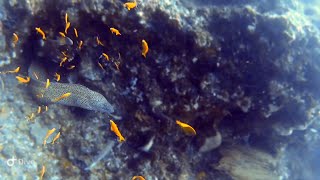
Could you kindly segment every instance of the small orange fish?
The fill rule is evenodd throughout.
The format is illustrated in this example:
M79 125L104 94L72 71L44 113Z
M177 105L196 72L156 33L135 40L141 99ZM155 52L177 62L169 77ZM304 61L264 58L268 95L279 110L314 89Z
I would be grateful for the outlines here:
M104 45L99 39L99 37L96 37L96 41L98 45L104 46Z
M44 179L43 178L46 170L46 168L43 164L42 169L40 173L40 178L39 176L40 180Z
M4 72L4 74L11 73L18 73L20 71L20 67L17 67L16 69L9 71Z
M56 73L55 72L54 78L55 76L56 81L59 82L61 77L60 74Z
M144 180L146 179L142 176L135 176L131 179L134 180Z
M14 46L16 45L19 39L18 35L15 33L13 33L13 39L12 37Z
M102 53L102 54L107 61L109 61L109 57L106 53Z
M67 22L65 28L65 34L67 34L67 32L71 24L70 22Z
M196 135L196 130L195 132L194 128L189 125L178 120L176 120L176 124L178 124L186 134L191 136Z
M28 77L24 78L20 76L16 76L16 80L17 79L19 83L26 84L30 82L30 77Z
M65 24L69 23L68 22L68 15L69 14L65 13Z
M60 135L60 131L54 138L52 142L53 145L58 138L59 140Z
M66 37L66 36L63 32L59 32L59 33L62 37Z
M113 35L114 32L116 36L121 35L121 33L119 32L120 31L115 28L110 28L110 30Z
M46 140L48 139L51 134L55 132L56 128L52 128L51 130L48 130L43 142L43 145L46 145Z
M67 59L67 57L63 57L59 65L61 67L63 63L65 63Z
M57 102L63 99L67 98L72 94L70 93L66 93L62 95L61 96L54 99L53 102Z
M0 72L0 74L14 73L18 73L20 71L20 67L17 67L16 69L8 71L2 72Z
M149 48L147 43L143 38L142 43L142 57L143 55L145 59L147 54L148 53L149 49Z
M41 112L41 106L38 106L38 108L37 113L40 114Z
M50 80L48 78L46 82L45 88L46 88L47 90L50 85Z
M74 33L76 37L77 39L78 37L78 32L76 28L74 28Z
M119 140L119 142L121 142L125 141L125 139L122 135L117 126L112 120L110 120L111 130L112 131L118 136Z
M46 36L44 32L45 31L42 31L40 27L36 27L35 29L37 32L41 34L43 40L46 40Z
M81 40L78 45L78 49L81 49L83 44L83 41Z
M124 7L128 9L129 10L130 10L136 7L137 5L137 4L136 0L132 1L134 2L128 2L124 4Z

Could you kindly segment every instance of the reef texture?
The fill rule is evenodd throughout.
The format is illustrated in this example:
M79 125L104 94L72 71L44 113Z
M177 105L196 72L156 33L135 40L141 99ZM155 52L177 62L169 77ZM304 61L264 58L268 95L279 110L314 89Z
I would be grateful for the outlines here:
M230 1L216 0L191 0L137 1L138 7L129 11L123 7L124 1L106 0L83 1L79 0L33 0L17 1L0 1L0 71L10 70L21 65L20 74L26 75L32 61L44 63L48 74L59 71L62 82L81 84L104 95L113 106L115 111L113 115L54 104L50 106L48 111L36 117L32 123L24 117L37 109L37 101L31 98L30 88L17 82L11 74L0 74L1 91L0 114L0 161L5 168L0 168L0 179L33 179L38 176L42 166L46 166L45 179L129 179L136 175L143 175L147 180L166 179L194 179L201 180L222 179L314 179L319 171L308 170L316 167L311 155L303 159L301 154L314 153L319 144L319 102L320 64L318 60L320 43L319 38L319 10L314 7L312 1L303 4L294 0L279 1L275 0L234 0ZM61 134L58 144L43 146L42 142L47 130L58 128ZM61 44L58 32L64 32L64 17L67 12L71 26L67 35L74 41L72 45ZM198 132L194 137L186 136L174 122L178 119L189 124ZM126 141L122 143L117 142L117 138L110 129L109 119L115 119ZM141 39L146 39L150 48L146 58L141 56ZM8 167L6 163L12 156L26 163ZM66 51L69 59L63 67L59 66L61 51ZM48 40L42 41L40 35L36 33L35 27L41 27L47 35ZM121 31L121 37L110 33L109 27L115 27ZM12 40L13 31L19 35L19 42L13 47ZM100 56L106 52L111 60L107 61ZM79 31L78 39L73 33L74 26ZM84 42L82 49L77 48L80 39ZM95 44L98 37L104 46Z

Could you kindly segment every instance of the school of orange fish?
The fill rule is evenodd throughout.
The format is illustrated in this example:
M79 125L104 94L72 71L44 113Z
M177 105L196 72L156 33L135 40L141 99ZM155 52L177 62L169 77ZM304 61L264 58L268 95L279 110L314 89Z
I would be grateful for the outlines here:
M189 136L193 136L197 134L193 127L186 123L181 122L180 120L176 120L176 124L180 127L185 134ZM121 143L125 141L125 139L122 134L117 125L113 120L110 120L110 130L118 137L118 141ZM31 121L35 118L35 114L39 114L45 111L48 111L48 106L38 106L37 112L33 112L26 117L28 121ZM72 24L68 20L68 15L66 12L65 17L65 28L64 32L59 32L59 35L64 38L67 38L68 30ZM147 41L143 39L141 42L142 44L141 55L146 58L149 48ZM16 78L19 83L24 84L28 84L30 81L30 77L24 77L20 75L17 75ZM137 4L136 0L132 2L127 2L122 5L128 10L136 8ZM56 131L56 127L52 129L47 131L45 138L44 136L43 145L45 146L49 137ZM42 40L47 40L46 34L40 27L36 27L35 29L37 33L41 36ZM66 93L52 100L52 102L56 102L69 97L73 94L70 93ZM16 69L3 72L0 72L0 74L16 74L20 72L20 67L17 67ZM17 33L13 33L12 42L14 48L19 41L19 37ZM60 67L67 61L68 57L66 53L62 51L62 56L60 64L59 63ZM117 35L115 36L120 36L121 34L119 30L113 27L109 28L111 33ZM43 164L39 177L40 179L44 179L46 168ZM55 136L51 142L53 145L60 137L61 133L59 131ZM146 179L142 176L134 176L131 180L143 180ZM57 82L59 82L61 77L59 73L55 73L54 77ZM106 53L102 53L101 57L104 57L105 60L110 61L109 57ZM105 46L97 36L96 41L97 45ZM83 41L81 39L78 43L78 49L81 49L83 45ZM73 27L75 37L77 38L79 37L77 29ZM45 87L47 89L50 85L50 81L51 80L47 79ZM114 63L118 71L119 69L119 63L115 62ZM104 70L104 67L98 62L99 67ZM69 70L75 68L74 64L73 66L68 67ZM37 74L34 73L35 78L39 79ZM44 111L41 109L44 108Z

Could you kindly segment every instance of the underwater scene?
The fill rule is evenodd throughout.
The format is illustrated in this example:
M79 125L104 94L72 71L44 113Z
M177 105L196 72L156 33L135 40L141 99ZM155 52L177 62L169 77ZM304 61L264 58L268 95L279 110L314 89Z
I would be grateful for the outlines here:
M0 0L0 180L316 180L320 178L320 0Z

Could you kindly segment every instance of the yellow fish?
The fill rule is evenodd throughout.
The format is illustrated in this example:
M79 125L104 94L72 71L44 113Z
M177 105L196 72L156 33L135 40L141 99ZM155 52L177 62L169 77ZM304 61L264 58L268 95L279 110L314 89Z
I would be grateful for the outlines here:
M50 81L51 80L47 79L45 88L46 88L47 90L50 85Z
M62 95L61 96L54 99L53 102L57 102L63 99L67 98L72 94L70 93L66 93Z
M144 180L146 179L142 176L136 176L132 177L132 180Z
M81 40L78 45L78 49L81 49L83 44L83 41Z
M52 144L54 144L56 140L60 137L60 131L54 138L52 142Z
M18 35L15 33L13 33L13 41L14 47L16 45L19 39Z
M61 67L63 64L64 63L67 61L67 57L63 57L59 65Z
M122 135L117 126L112 120L110 120L111 130L112 131L119 137L119 142L121 142L125 141L125 139Z
M56 128L52 128L50 131L49 129L44 139L43 144L44 145L46 145L46 141L51 134L54 133L55 129L56 131Z
M18 73L20 71L20 67L17 67L16 69L4 72L0 72L0 74L3 73L3 74L12 73Z
M42 31L40 27L36 27L35 29L37 32L41 34L43 40L46 40L46 36L44 32L45 31Z
M46 169L46 168L43 164L42 169L40 173L40 180L42 180L44 176Z
M106 53L102 53L102 54L107 61L109 61L109 57Z
M65 24L69 23L68 22L68 14L66 12L65 17Z
M16 80L17 79L19 83L26 84L30 82L30 77L28 77L24 78L20 76L16 76Z
M38 106L38 108L37 113L40 114L41 112L41 106Z
M62 37L66 37L66 36L63 32L59 32L59 33Z
M149 49L149 48L147 43L143 38L142 43L142 57L143 55L145 59L147 54L148 53Z
M110 30L113 35L114 32L116 36L121 35L121 33L119 32L120 31L115 28L110 28Z
M178 124L186 134L191 136L196 135L196 130L195 132L194 128L189 125L178 120L176 120L176 124Z
M59 82L61 77L60 74L56 73L55 73L54 77L55 77L57 82Z
M67 32L71 24L70 22L67 22L65 28L65 34L67 34Z
M76 28L74 28L74 33L76 37L77 39L78 37L78 32Z
M124 7L128 9L129 10L130 10L136 7L137 5L137 4L136 0L132 1L134 2L128 2L124 4Z

